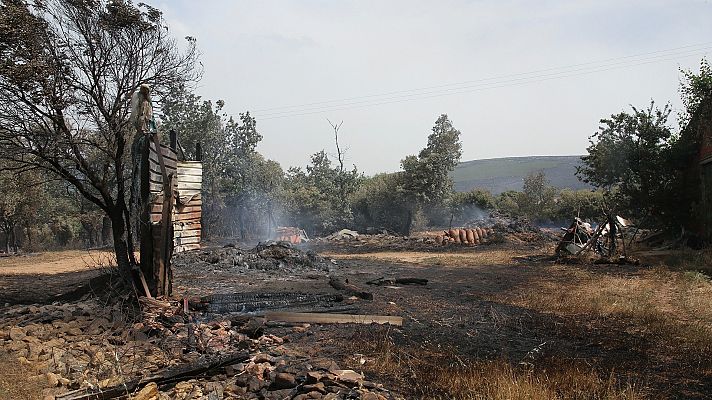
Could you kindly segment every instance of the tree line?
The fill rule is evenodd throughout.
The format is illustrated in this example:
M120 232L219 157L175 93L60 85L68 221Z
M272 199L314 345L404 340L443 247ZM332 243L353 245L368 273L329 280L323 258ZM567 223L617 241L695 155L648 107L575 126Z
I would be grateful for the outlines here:
M699 183L689 171L699 137L694 124L705 120L712 82L709 64L703 60L699 73L684 70L681 91L686 109L681 113L679 129L669 125L670 107L634 108L602 120L600 130L593 134L578 177L599 189L592 192L553 189L540 173L527 178L522 192L507 192L494 196L482 190L454 194L450 174L462 155L461 134L445 113L436 119L419 154L403 155L400 171L367 177L355 166L345 166L338 124L333 124L336 158L325 149L312 155L307 166L284 169L275 161L267 159L256 150L262 138L256 118L247 111L234 117L224 112L225 102L203 99L190 89L202 74L195 38L188 37L182 51L172 37L159 9L124 1L49 0L36 1L6 0L0 3L0 237L5 238L4 249L113 245L120 266L129 269L135 262L136 241L132 202L134 130L130 121L130 95L143 84L151 85L160 132L178 131L181 149L188 158L195 156L196 143L202 144L204 172L203 190L204 232L208 237L224 236L265 239L277 225L300 226L313 235L323 235L345 227L364 231L384 229L402 234L429 225L443 225L469 217L473 210L492 210L545 222L578 215L590 218L612 211L645 221L651 226L680 227L689 220L690 210L699 205Z

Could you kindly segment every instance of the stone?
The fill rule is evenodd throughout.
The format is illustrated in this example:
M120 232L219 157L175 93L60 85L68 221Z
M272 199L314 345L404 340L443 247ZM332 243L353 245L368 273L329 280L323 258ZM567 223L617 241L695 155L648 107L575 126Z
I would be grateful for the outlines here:
M132 397L132 400L158 400L159 396L159 393L157 385L154 381L148 384Z
M306 373L306 382L309 383L314 383L318 382L323 378L323 374L319 372L315 371L311 371Z
M295 376L289 373L284 372L280 373L277 373L272 384L273 387L279 389L289 389L295 387L297 384Z
M306 392L313 392L315 391L324 394L327 392L325 386L323 382L318 382L318 383L306 385L303 386L303 390Z
M334 370L333 373L337 375L336 380L339 382L351 387L360 385L363 381L363 375L352 370Z
M51 372L47 372L46 375L49 386L54 387L58 386L59 384L59 376Z
M218 398L221 399L223 398L224 390L223 385L218 382L208 382L204 384L205 391L210 395L213 395Z
M11 327L9 331L9 338L14 341L19 341L23 340L26 336L25 332L22 328L18 327Z
M262 353L260 353L254 356L254 362L255 364L264 363L268 363L272 364L275 362L275 358L271 356L268 354Z
M248 379L247 384L247 391L252 392L258 392L261 388L265 386L265 382L253 376L252 376Z
M266 399L274 400L278 400L287 399L291 398L292 393L292 389L279 389L281 390L268 391L264 394Z
M361 395L360 400L381 400L385 398L375 393L370 392L366 392Z
M116 386L123 383L124 382L121 376L113 376L113 377L102 380L98 383L99 387L103 389L104 388L108 388Z
M245 370L245 364L241 363L237 363L239 364L234 364L226 366L225 369L227 375L229 376L233 376L238 374Z
M246 392L246 388L244 387L237 386L237 385L233 383L228 383L224 388L224 394L226 394L232 396L239 397L245 394Z

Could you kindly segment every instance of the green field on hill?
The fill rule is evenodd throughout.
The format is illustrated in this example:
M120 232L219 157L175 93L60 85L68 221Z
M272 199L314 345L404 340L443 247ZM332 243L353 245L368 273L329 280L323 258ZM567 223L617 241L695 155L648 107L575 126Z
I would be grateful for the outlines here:
M575 176L576 166L581 164L580 156L531 156L527 157L512 157L477 160L461 162L452 173L456 191L466 191L476 188L484 188L496 194L509 190L522 190L523 180L528 174L543 171L553 186L560 188L585 189L591 187L582 182Z

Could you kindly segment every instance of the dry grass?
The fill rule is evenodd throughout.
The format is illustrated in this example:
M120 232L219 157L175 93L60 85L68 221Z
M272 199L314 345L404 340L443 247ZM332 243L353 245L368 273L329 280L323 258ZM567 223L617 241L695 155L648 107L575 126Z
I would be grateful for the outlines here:
M0 351L0 400L32 400L42 398L42 393L43 385L41 381L27 379L31 376L36 376L37 372L32 368L26 364L21 364L16 360L3 351Z
M378 252L362 254L349 254L325 253L324 255L336 259L358 259L367 260L373 262L391 262L449 267L459 267L510 264L514 257L531 254L531 250L523 249L513 249L489 248L482 250L478 248L473 248L471 252L451 253L436 253L411 251L405 252L396 251L388 252Z
M588 318L611 318L625 320L633 325L643 334L662 341L673 341L681 347L691 349L703 354L712 354L712 283L708 277L698 272L684 271L672 271L663 267L658 267L633 275L605 274L564 266L554 266L547 271L558 279L547 279L543 277L530 283L524 288L519 288L516 293L507 293L491 299L547 313L552 313L563 316L584 316Z
M647 398L644 394L632 384L619 382L613 374L602 375L587 365L551 359L546 361L547 368L515 366L504 360L465 362L455 354L445 351L438 347L426 347L421 344L410 346L398 346L393 343L388 331L376 333L363 331L355 336L351 345L353 350L366 356L367 363L351 366L370 374L399 383L408 398L468 400L511 400L591 399L630 400Z

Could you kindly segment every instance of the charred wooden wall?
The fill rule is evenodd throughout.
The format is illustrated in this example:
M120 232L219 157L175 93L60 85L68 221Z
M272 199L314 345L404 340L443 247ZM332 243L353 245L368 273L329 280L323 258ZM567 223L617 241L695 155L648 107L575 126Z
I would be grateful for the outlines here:
M202 204L201 194L202 176L202 163L198 161L178 161L176 151L168 147L162 145L161 149L167 174L174 175L173 191L178 193L175 204L172 210L174 253L200 248ZM150 218L152 224L160 224L163 210L163 179L157 153L153 144L151 142L149 161L150 176L151 208ZM154 241L158 240L160 230L154 229ZM158 250L158 246L154 246L154 255Z

